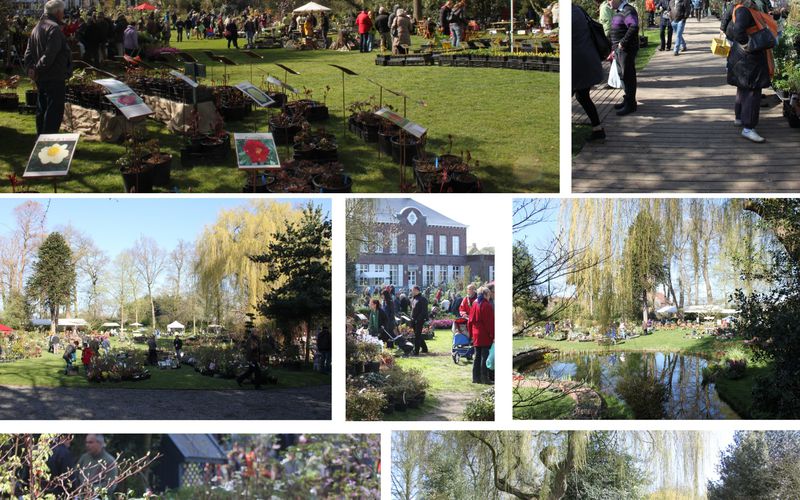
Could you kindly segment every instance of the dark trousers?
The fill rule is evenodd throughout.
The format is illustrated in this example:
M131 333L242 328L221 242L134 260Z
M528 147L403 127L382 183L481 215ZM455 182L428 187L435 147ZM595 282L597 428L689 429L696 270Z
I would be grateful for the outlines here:
M369 50L369 33L363 33L365 34L360 34L360 52L368 52Z
M37 134L58 134L63 119L65 100L65 81L45 81L43 82L37 82L38 94L36 121Z
M580 89L574 91L574 94L578 102L582 107L586 113L593 127L599 126L600 121L597 109L590 96L590 88Z
M256 389L259 389L261 385L261 373L260 366L255 362L250 362L246 371L236 379L240 383L245 380L252 376L254 377L254 384Z
M473 371L472 378L473 383L480 383L485 384L489 383L490 379L489 369L485 366L489 355L490 346L484 347L475 347L475 355L473 365Z
M227 48L230 49L231 47L231 43L233 43L234 47L238 49L238 38L234 37L229 37L227 43Z
M624 87L626 108L631 108L636 106L637 79L635 66L636 56L638 51L628 52L629 51L617 50L617 55L619 67L621 71L621 77Z
M414 329L415 336L414 347L414 353L418 355L421 349L423 353L428 353L428 347L423 337L422 333L423 325L421 321L419 325L415 324Z
M761 100L761 89L753 89L737 88L735 107L735 116L742 121L742 127L752 129L758 126Z
M183 41L183 30L182 28L177 30L177 42L179 42Z
M660 25L660 40L661 44L659 48L669 50L671 49L672 41L673 30L671 20L667 18L662 17ZM665 31L667 31L666 46L665 45Z

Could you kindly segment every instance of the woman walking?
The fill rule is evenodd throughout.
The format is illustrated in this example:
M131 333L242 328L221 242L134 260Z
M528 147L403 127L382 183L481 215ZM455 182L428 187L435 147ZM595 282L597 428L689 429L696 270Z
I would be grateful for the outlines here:
M600 56L590 36L588 14L577 5L572 4L572 88L573 94L586 113L591 123L592 132L588 140L592 141L605 139L606 135L604 129L601 124L597 109L591 98L590 92L592 87L602 81L604 77Z
M735 107L735 125L743 127L742 136L755 143L762 143L767 141L754 130L758 124L762 89L770 86L774 70L772 51L777 39L777 25L771 17L759 10L755 3L750 0L737 0L731 12L730 21L724 16L721 28L732 42L727 62L727 82L737 88ZM763 32L766 27L773 36L772 39Z
M481 287L478 291L478 296L471 309L468 321L468 329L476 352L474 358L472 379L473 383L487 384L491 383L491 376L490 371L486 364L491 347L494 342L494 311L490 301L490 291L485 287Z

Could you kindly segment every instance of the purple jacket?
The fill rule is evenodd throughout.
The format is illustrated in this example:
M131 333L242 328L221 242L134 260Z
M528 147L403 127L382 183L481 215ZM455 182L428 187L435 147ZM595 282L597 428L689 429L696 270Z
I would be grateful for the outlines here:
M638 14L634 7L628 3L623 3L613 14L611 21L610 36L611 42L614 47L620 42L626 52L634 52L638 50L639 46L639 39L638 35L639 23Z
M138 33L135 27L130 24L126 29L123 36L123 46L125 50L131 50L138 49Z

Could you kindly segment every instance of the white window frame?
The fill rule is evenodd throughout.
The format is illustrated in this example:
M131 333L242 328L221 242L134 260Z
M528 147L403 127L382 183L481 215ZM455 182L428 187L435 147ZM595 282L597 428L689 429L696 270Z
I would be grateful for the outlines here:
M409 234L408 235L408 254L411 255L416 255L417 253L417 244L416 235L415 233L411 233Z
M375 245L375 249L374 253L378 254L382 254L384 250L384 246L383 233L379 232L377 234L376 232Z
M425 241L425 245L426 255L434 255L434 235L430 234L426 234Z
M447 255L447 236L445 235L439 235L439 255Z
M397 234L393 234L390 239L389 252L391 254L397 254L398 252L398 238Z
M451 240L452 240L451 249L451 255L456 256L460 255L460 236L454 235Z

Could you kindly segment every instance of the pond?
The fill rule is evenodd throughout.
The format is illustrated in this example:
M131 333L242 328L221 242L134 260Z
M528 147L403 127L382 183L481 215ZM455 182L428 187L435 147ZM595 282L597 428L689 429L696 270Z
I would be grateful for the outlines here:
M544 378L584 381L605 394L615 396L624 401L631 409L637 418L646 419L725 419L738 418L737 414L720 399L713 384L704 385L702 372L709 362L701 357L677 353L647 352L615 352L611 353L552 354L544 361L532 365L523 370L529 375Z

